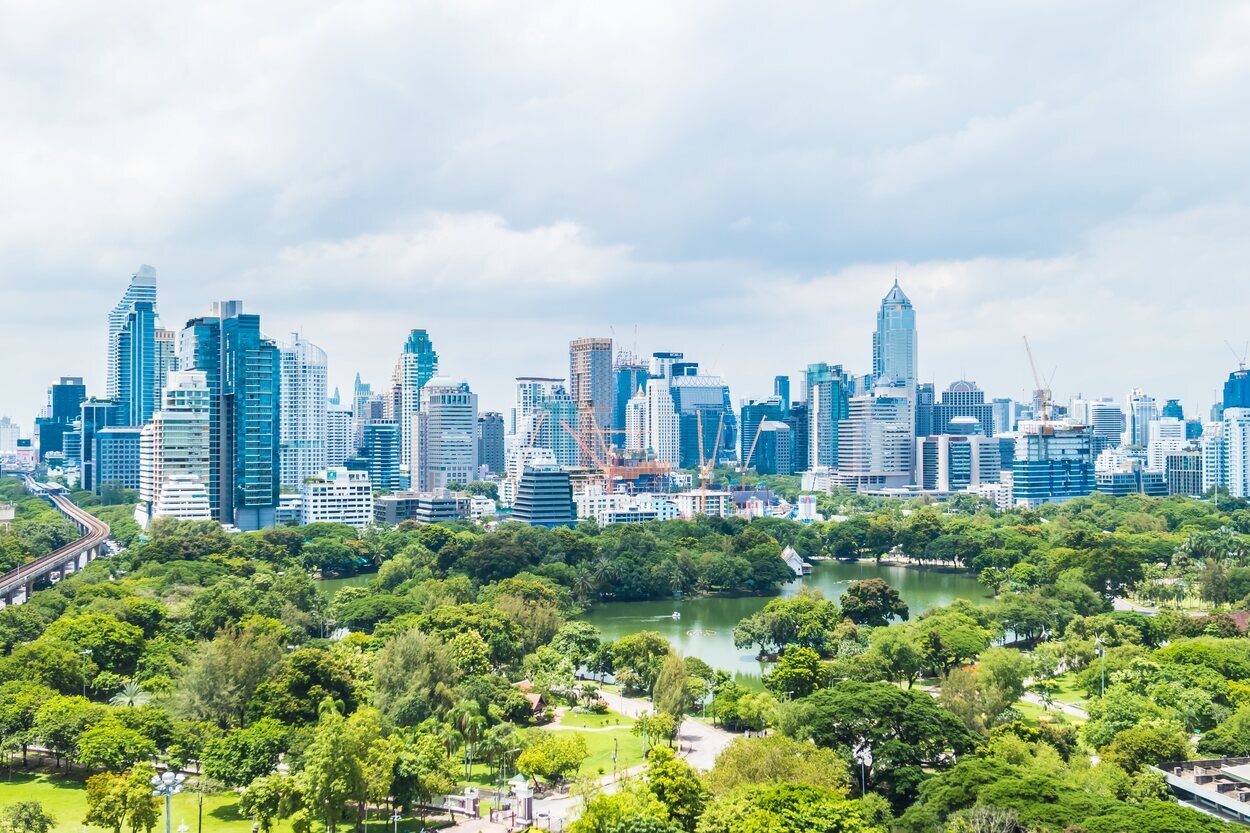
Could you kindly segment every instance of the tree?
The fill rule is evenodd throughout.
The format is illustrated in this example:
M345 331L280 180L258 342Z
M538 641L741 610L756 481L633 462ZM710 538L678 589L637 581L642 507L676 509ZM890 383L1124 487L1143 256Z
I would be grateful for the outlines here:
M95 613L84 613L74 616L63 616L50 625L42 638L54 643L62 643L70 646L76 651L90 651L91 661L101 669L119 674L127 674L133 671L135 663L141 653L144 639L142 629L105 614Z
M223 631L207 643L201 643L178 682L175 707L188 719L211 721L224 728L241 725L244 721L246 707L258 687L273 673L281 668L286 654L278 634L253 626L248 628Z
M858 806L837 793L818 787L802 784L766 784L740 787L710 804L698 825L698 833L871 833L872 829L863 818Z
M882 659L890 680L907 683L909 689L925 667L925 652L913 627L897 625L874 630L870 638L873 652Z
M302 797L295 779L287 775L274 773L254 779L239 796L239 809L244 815L255 819L260 828L261 833L270 833L276 820L290 815L297 807Z
M652 746L658 740L663 739L671 745L673 739L680 724L677 718L670 714L662 712L652 712L639 715L631 729L632 733L643 738L643 744L644 752Z
M50 833L55 825L55 819L45 810L39 801L22 801L5 806L0 812L0 833Z
M131 832L152 831L158 820L157 800L153 797L150 778L155 776L155 769L149 765L144 765L127 774L101 773L93 776L87 780L87 812L83 824L91 824L110 829L115 833L121 833L123 826L127 826Z
M203 757L204 771L210 777L232 787L244 787L255 779L271 773L278 763L280 754L285 750L289 730L279 722L267 717L247 727L233 730L207 744Z
M558 782L575 772L588 755L586 741L582 735L569 732L548 732L531 730L526 747L521 753L516 762L517 771L536 781L539 776L551 782Z
M375 703L397 726L415 726L431 716L444 713L455 701L454 688L463 676L456 666L450 651L439 637L413 630L405 632L388 640L377 654L373 666L375 689Z
M257 687L247 706L248 718L270 717L286 724L312 723L317 720L317 705L328 697L336 702L345 713L353 712L357 706L356 685L351 668L336 653L314 648L292 651L278 673Z
M843 615L859 625L872 626L886 626L894 617L906 621L909 617L909 609L896 590L879 577L851 582L845 594L841 596L840 601Z
M795 740L784 735L775 734L765 737L735 738L716 759L715 765L706 779L709 788L715 795L725 795L741 786L778 783L794 783L820 787L842 794L846 793L849 783L846 761L834 750L819 747L807 742Z
M692 768L683 761L677 759L672 750L664 747L654 747L648 755L650 763L647 779L648 788L666 808L671 819L683 830L692 833L708 799L708 793Z
M456 786L457 767L438 738L430 734L410 731L401 736L402 746L396 758L393 788L396 800L409 811L414 805L430 803L435 797L451 792Z
M359 762L355 755L356 751L347 730L347 721L329 701L323 703L321 717L315 729L312 741L306 751L304 768L301 774L301 785L309 805L324 821L327 829L335 830L342 815L345 802L353 795L358 778Z
M96 723L81 734L76 742L76 756L85 767L115 771L126 770L138 762L154 758L157 752L156 744L138 732L124 726L117 718L109 716Z
M38 710L31 732L32 736L41 739L45 745L56 752L58 766L61 756L71 757L76 753L78 741L85 731L108 714L107 707L91 702L80 696L58 696L48 700Z
M127 682L120 691L110 698L110 705L118 707L128 707L132 708L146 705L151 697L137 683Z
M568 828L570 833L679 833L684 829L669 821L667 809L644 784L626 781L620 790L611 794L600 792L590 799L580 817Z
M789 699L798 699L809 695L825 685L828 679L828 672L816 651L810 648L794 646L785 651L774 668L764 675L763 681L766 688L778 698Z
M613 658L617 669L629 669L637 675L645 692L651 693L664 661L668 656L671 649L667 640L656 631L642 631L625 636L613 645Z
M570 658L576 667L586 666L599 647L601 638L599 630L588 622L576 620L564 624L551 642L551 647Z
M911 799L926 772L950 767L954 757L975 748L977 739L956 717L940 707L928 693L901 690L887 683L866 683L847 680L838 682L800 701L783 720L783 731L799 740L810 739L821 747L867 753L870 759L865 771L868 784L881 790L897 807Z
M1186 736L1180 725L1174 721L1164 720L1150 720L1117 733L1111 743L1101 750L1103 759L1119 766L1127 772L1136 773L1146 766L1165 762L1182 761L1189 758L1191 749Z
M654 686L653 701L657 710L676 716L684 715L692 706L689 696L690 690L687 684L689 677L685 664L680 656L674 651L670 651L664 660Z

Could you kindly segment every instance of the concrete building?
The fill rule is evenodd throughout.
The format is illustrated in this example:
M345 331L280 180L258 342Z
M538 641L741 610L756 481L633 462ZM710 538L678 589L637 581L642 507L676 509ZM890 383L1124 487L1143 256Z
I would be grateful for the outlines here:
M734 505L731 492L712 490L705 491L699 490L689 490L677 493L671 497L676 504L679 516L683 518L692 518L700 514L706 515L710 517L729 517L734 514Z
M447 377L435 376L428 380L422 388L420 409L412 417L413 437L411 443L413 451L411 478L412 487L419 492L448 488L451 483L466 485L476 479L478 463L477 450L477 398L466 381L454 381Z
M291 333L287 342L280 345L280 475L282 484L296 488L307 478L315 475L327 467L328 444L327 431L327 357L325 352L296 333Z
M977 491L982 484L998 483L1000 474L1000 457L998 439L978 435L944 434L917 439L914 480L922 490L948 492L968 490Z
M577 431L586 447L595 449L600 443L600 432L610 430L613 418L613 346L611 338L581 338L570 341L569 356L569 394L577 409L578 417ZM581 463L588 466L592 461L583 452Z
M17 451L17 442L21 435L20 426L7 416L0 417L0 455L14 455Z
M650 379L647 384L644 401L645 407L645 432L646 444L644 450L657 461L670 463L675 467L679 465L681 450L681 419L675 406L670 385L663 379Z
M378 498L375 502L375 521L392 526L407 521L425 524L463 520L471 516L472 502L468 495L443 489L424 492L406 490Z
M395 420L379 419L370 421L363 426L362 456L367 460L368 469L373 487L378 489L393 490L401 487L400 461L401 457L401 442L399 426Z
M171 475L164 480L154 503L141 502L136 505L135 520L145 530L152 520L162 517L169 517L191 521L212 521L212 516L207 489L198 477L187 475Z
M1012 474L1013 497L1017 506L1036 508L1045 503L1058 502L1090 494L1095 488L1094 466L1091 456L1091 432L1088 426L1072 422L1057 422L1021 421L1015 447Z
M161 408L141 430L139 449L140 479L136 519L145 529L149 521L171 511L185 511L191 513L189 517L177 513L174 517L196 520L205 519L198 495L203 494L207 505L207 485L210 475L210 394L203 371L181 371L172 373L164 386L165 400ZM176 494L165 499L165 488L173 488Z
M1165 458L1165 473L1168 494L1180 494L1195 497L1204 495L1202 468L1202 452L1197 450L1183 450L1170 453Z
M372 523L374 518L374 507L371 483L368 472L352 470L341 467L332 467L309 477L301 482L301 523L306 524L321 522L339 523L362 529Z
M839 423L849 417L850 381L840 365L831 365L822 362L808 365L805 378L806 385L807 447L807 461L809 470L819 467L834 469L838 467L840 448Z
M838 424L839 446L837 479L841 485L856 491L904 487L913 483L915 445L912 403L903 388L882 388L874 394L850 398L847 418Z
M613 372L613 403L612 442L619 447L623 447L626 428L626 411L629 402L640 389L645 389L646 382L649 377L649 369L646 363L628 351L620 350L616 356Z
M1149 426L1151 422L1160 418L1155 398L1145 394L1139 389L1133 389L1127 394L1125 411L1126 419L1126 427L1123 440L1124 444L1144 446L1149 442Z
M328 404L326 411L326 468L339 467L355 455L356 445L354 438L354 414L349 406L338 404Z
M140 428L128 426L104 427L96 433L94 440L95 449L94 460L98 482L96 488L97 493L100 486L109 485L138 491L140 484Z
M512 410L510 429L512 447L535 447L549 449L559 466L574 467L581 464L581 452L571 432L578 430L578 407L569 394L563 379L544 377L517 377L516 382L516 402Z
M955 433L951 428L952 421L961 417L974 419L979 426L979 433L989 437L995 433L993 405L985 402L985 395L973 381L960 380L952 383L941 395L941 399L933 406L932 435Z
M1205 424L1203 434L1199 441L1199 447L1202 458L1202 494L1206 493L1213 489L1225 487L1227 482L1227 460L1225 444L1224 425L1223 421L1213 421Z
M1164 472L1166 456L1183 449L1188 445L1184 420L1172 417L1161 417L1151 421L1148 427L1147 458L1147 469L1156 472Z
M1225 484L1231 497L1250 497L1250 408L1226 408L1224 412L1223 429L1223 443Z

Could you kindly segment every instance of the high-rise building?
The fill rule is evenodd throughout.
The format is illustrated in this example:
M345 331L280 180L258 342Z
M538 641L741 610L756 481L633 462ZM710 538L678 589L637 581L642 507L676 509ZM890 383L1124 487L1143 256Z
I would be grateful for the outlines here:
M280 486L280 459L279 455L281 366L280 351L274 342L261 335L259 315L243 313L240 301L215 302L204 315L191 320L180 334L179 349L180 368L203 371L209 392L210 468L207 486L215 519L247 531L274 526Z
M392 414L400 427L401 441L401 474L406 471L411 478L413 467L412 428L412 415L420 410L421 390L427 382L437 374L439 365L438 355L426 330L422 329L413 329L405 343L394 372Z
M1223 447L1225 484L1231 497L1250 497L1250 409L1237 407L1230 408L1226 407L1224 411L1223 430Z
M1230 374L1224 386L1222 404L1223 408L1250 408L1250 370L1240 368Z
M161 407L164 400L164 388L170 373L179 369L177 351L178 331L162 327L158 317L154 340L155 362L156 397L157 408Z
M757 400L743 403L740 410L741 433L740 438L739 458L746 466L750 456L750 465L763 474L765 472L757 465L759 461L752 455L752 450L765 422L772 421L784 421L788 415L788 409L784 407L783 401L780 396L775 395L765 400Z
M790 391L790 377L787 375L776 375L774 378L774 386L773 395L779 399L783 408L783 418L788 416L792 403Z
M809 470L816 467L837 468L839 458L839 423L849 416L849 381L841 366L822 362L808 365L806 373L806 404L808 428L807 436L808 446L807 462Z
M1199 448L1202 458L1201 468L1202 472L1202 494L1206 493L1213 489L1225 487L1227 482L1227 461L1225 451L1224 423L1220 421L1212 421L1205 424L1203 434L1199 442Z
M290 487L298 487L304 480L327 468L327 357L325 351L292 332L288 341L280 346L281 369L280 404L280 483Z
M649 368L643 361L627 351L623 350L617 353L613 374L613 398L612 443L620 447L624 447L626 412L629 401L640 389L644 389L649 375Z
M17 442L21 435L20 426L16 423L8 416L4 416L0 418L0 455L13 455L17 453Z
M532 526L555 527L573 527L576 523L576 512L569 473L553 465L535 465L526 467L521 473L513 506L512 519Z
M301 481L301 523L306 525L313 523L338 523L362 529L370 525L374 518L374 504L369 472L350 470L343 467L329 467L308 477Z
M495 412L486 412L479 417L477 426L478 466L485 466L492 475L502 475L505 470L505 426L502 414Z
M94 465L97 479L96 491L103 486L109 485L138 491L140 484L140 428L131 426L114 426L100 429L94 436Z
M797 473L809 470L809 455L811 451L809 437L810 422L807 401L792 403L788 416L783 420L791 429L791 463L792 473Z
M729 389L721 377L701 374L697 362L675 364L668 386L674 407L679 415L679 467L692 468L698 466L701 460L718 461L733 455L737 447L737 419L732 407Z
M582 454L573 435L578 430L578 411L562 379L546 377L517 377L516 382L516 403L511 412L511 431L514 448L530 447L550 450L558 465L566 467L580 466ZM593 448L601 450L597 439Z
M401 487L400 465L401 445L399 425L396 420L379 419L368 422L363 427L361 455L368 461L368 469L373 487L377 489L394 490Z
M1147 470L1155 472L1164 472L1167 455L1186 448L1185 425L1184 420L1174 417L1161 417L1149 423L1148 430L1147 457Z
M925 436L944 432L943 426L937 424L934 411L937 406L935 388L934 383L920 383L915 386L915 436Z
M327 403L326 418L326 468L334 468L343 466L347 460L354 456L356 444L353 438L353 412L348 405Z
M946 492L979 489L982 484L998 483L1000 478L1000 461L999 442L996 438L979 435L964 435L944 434L917 438L915 481L922 489Z
M992 428L988 433L995 435L1011 432L1014 428L1015 420L1015 402L1009 398L995 398L991 401L992 417Z
M1145 394L1140 389L1133 389L1126 395L1126 427L1124 435L1124 444L1128 445L1145 446L1149 440L1149 425L1152 420L1158 419L1159 414L1155 398Z
M191 516L173 515L184 519L199 520L202 512L212 513L207 498L207 485L210 475L210 434L209 430L210 396L205 374L200 371L171 372L164 387L165 395L162 407L141 430L139 449L139 504L135 519L145 528L150 520L163 514L163 510L188 511ZM195 484L205 497L203 507L193 496ZM166 500L163 493L172 484L177 499Z
M85 490L96 492L101 482L98 475L96 438L100 431L108 427L122 425L125 411L112 400L104 400L90 398L82 403L79 425L80 431L79 447L81 451L80 470L80 486Z
M413 465L410 475L412 488L420 492L447 488L454 483L465 485L477 478L477 395L471 392L467 382L436 376L427 381L422 388L420 408L412 418Z
M1185 420L1183 408L1178 399L1168 399L1161 412L1161 416L1165 418L1173 418L1181 421Z
M932 433L937 434L950 433L951 421L958 417L973 417L980 426L980 433L991 437L995 432L993 405L986 403L984 392L980 390L973 381L960 380L951 384L941 395L940 400L933 408Z
M570 341L569 395L577 407L578 417L577 433L587 448L599 448L602 444L601 432L607 431L613 420L613 346L611 338L582 338ZM593 462L584 452L582 463L588 465Z
M136 302L147 302L155 307L157 299L156 269L147 265L142 265L131 277L128 287L120 300L110 312L108 318L108 341L106 351L107 368L106 377L106 392L109 399L120 399L119 381L121 357L118 351L118 339Z
M138 427L146 423L159 405L159 395L162 383L158 376L159 371L156 344L157 321L154 304L148 301L136 301L132 306L115 341L116 355L117 389L116 400L125 410L125 424Z
M907 486L911 483L914 472L915 437L912 404L905 390L898 388L881 388L876 394L853 397L849 400L848 416L838 423L838 482L856 491Z
M1032 421L1021 421L1013 455L1012 482L1014 500L1019 507L1036 508L1044 503L1059 502L1090 494L1095 488L1094 464L1091 455L1091 430L1084 424Z
M794 473L792 452L793 448L793 431L787 422L772 420L764 420L760 425L757 437L752 441L753 448L748 448L748 453L752 453L750 467L760 474L790 475Z
M363 442L363 425L373 419L382 418L382 413L370 414L370 404L374 397L371 386L363 382L358 371L354 381L352 405L353 421L353 444L355 448L360 448Z
M882 300L877 317L877 327L873 337L873 377L880 384L900 384L913 387L917 379L917 335L914 309L910 300L901 289L896 278L892 288Z
M64 452L65 448L64 436L72 431L74 424L81 415L81 404L86 398L86 389L81 377L61 377L58 381L53 383L48 390L48 402L45 414L36 419L36 433L38 440L40 460L53 452Z
M1115 447L1121 443L1126 432L1127 424L1124 410L1111 398L1088 400L1086 407L1086 418L1079 420L1090 426L1092 432L1091 441L1092 453L1095 457L1105 449Z
M1197 450L1184 450L1167 454L1165 462L1165 474L1169 494L1178 494L1196 497L1204 495L1202 469L1202 452Z

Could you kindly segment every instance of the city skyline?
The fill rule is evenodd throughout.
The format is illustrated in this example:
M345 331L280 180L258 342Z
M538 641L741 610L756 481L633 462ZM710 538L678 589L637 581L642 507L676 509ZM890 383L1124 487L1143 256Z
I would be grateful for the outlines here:
M1135 386L1203 410L1233 364L1224 340L1242 348L1250 184L1244 154L1250 123L1235 106L1250 76L1241 42L1250 22L1236 4L1211 4L1201 13L1159 2L1112 11L1065 3L962 14L923 5L899 15L880 8L797 4L760 19L747 9L637 4L611 11L581 6L326 6L315 16L255 9L242 28L177 7L133 17L87 6L71 17L37 4L9 10L0 74L13 82L2 146L0 354L7 357L0 408L28 425L46 384L62 374L82 375L100 392L103 372L84 352L123 279L141 262L161 272L164 326L178 327L214 298L239 298L263 316L274 337L297 330L331 354L331 383L386 379L394 345L414 326L429 329L455 373L471 378L488 408L504 406L511 376L560 373L569 339L612 335L625 342L687 351L746 398L767 395L771 376L823 360L866 372L871 313L897 273L922 320L920 378L938 385L967 374L993 394L1018 396L1032 385L1019 337L1027 333L1062 394L1119 395ZM80 44L49 67L42 49L69 41ZM754 332L776 355L741 348Z

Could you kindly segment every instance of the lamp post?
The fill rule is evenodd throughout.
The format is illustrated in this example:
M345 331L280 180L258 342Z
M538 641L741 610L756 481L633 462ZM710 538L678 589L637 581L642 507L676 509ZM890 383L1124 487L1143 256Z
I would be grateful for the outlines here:
M394 829L395 833L398 833L399 829L399 823L401 819L401 815L399 812L395 812L389 819L394 823Z
M161 774L152 776L151 781L153 788L153 796L165 798L165 827L166 833L171 833L171 800L174 795L181 792L186 776L181 773L176 773L171 770L167 770Z
M82 696L86 699L87 672L86 663L93 653L92 649L88 648L78 652L82 658Z
M1094 643L1095 647L1098 652L1101 659L1101 671L1100 696L1105 696L1106 658L1106 645L1102 634L1095 635Z

